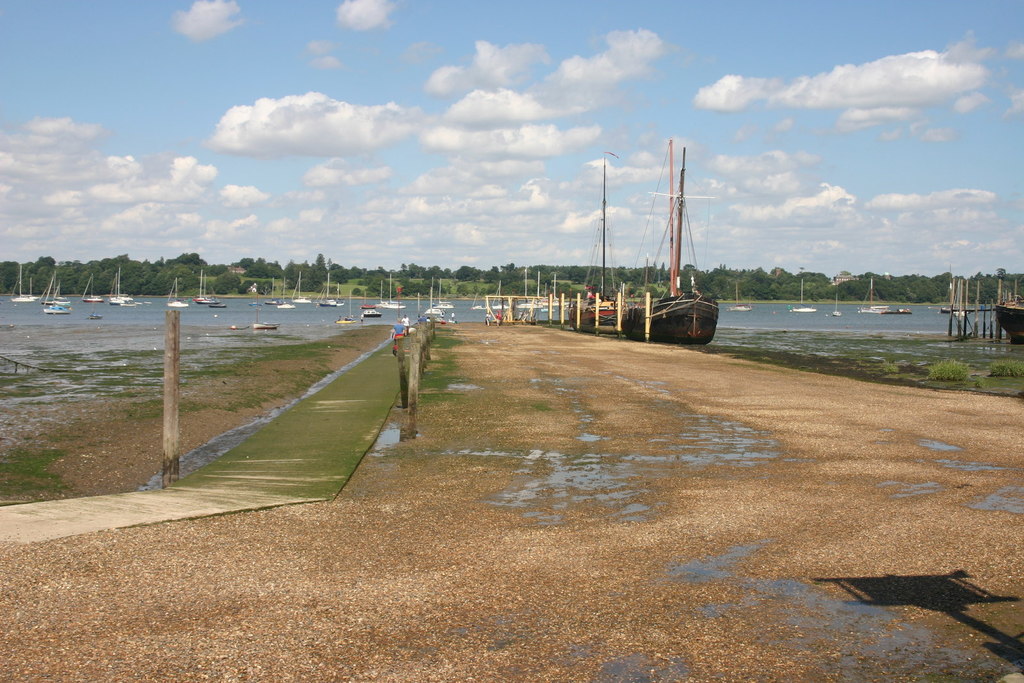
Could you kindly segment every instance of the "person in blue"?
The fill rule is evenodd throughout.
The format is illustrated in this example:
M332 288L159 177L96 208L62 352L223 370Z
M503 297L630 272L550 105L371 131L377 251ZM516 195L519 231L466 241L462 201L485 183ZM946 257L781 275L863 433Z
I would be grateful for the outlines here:
M393 343L393 355L397 355L398 347L400 340L407 334L407 327L403 322L399 321L394 324L391 336Z

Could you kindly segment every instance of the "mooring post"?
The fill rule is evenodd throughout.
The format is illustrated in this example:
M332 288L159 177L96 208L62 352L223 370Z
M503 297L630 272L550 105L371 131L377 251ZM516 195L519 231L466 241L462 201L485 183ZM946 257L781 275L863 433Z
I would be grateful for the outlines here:
M624 296L622 291L618 291L616 298L616 333L621 336L622 330L622 325L624 302Z
M579 331L581 326L581 319L582 297L581 293L576 293L576 303L575 312L576 322L575 326L577 331Z
M398 365L400 388L400 396L401 406L403 409L408 408L409 394L408 371L408 364L406 361L406 354L408 334L398 342L396 353Z
M565 309L565 294L561 293L559 296L559 323L560 327L564 327L565 319L564 313Z
M400 440L414 439L417 431L417 416L418 392L422 367L422 339L426 337L426 331L417 330L416 337L411 343L411 356L409 360L407 412L405 420L400 430Z
M651 322L652 302L652 297L649 291L645 293L645 325L644 329L645 341L650 341Z
M163 454L162 487L165 488L179 479L179 414L180 392L179 374L180 360L180 311L166 311L165 320L164 387L163 420Z

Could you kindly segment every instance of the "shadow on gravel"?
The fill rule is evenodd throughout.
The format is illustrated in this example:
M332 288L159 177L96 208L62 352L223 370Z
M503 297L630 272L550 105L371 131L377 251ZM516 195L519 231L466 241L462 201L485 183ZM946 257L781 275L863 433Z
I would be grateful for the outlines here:
M1018 667L1024 669L1024 633L1010 635L966 613L972 605L1021 601L1019 597L994 595L969 581L970 575L961 570L942 575L931 575L825 578L814 579L820 583L831 583L837 585L863 604L882 607L911 606L943 613L993 640L985 645L992 653Z

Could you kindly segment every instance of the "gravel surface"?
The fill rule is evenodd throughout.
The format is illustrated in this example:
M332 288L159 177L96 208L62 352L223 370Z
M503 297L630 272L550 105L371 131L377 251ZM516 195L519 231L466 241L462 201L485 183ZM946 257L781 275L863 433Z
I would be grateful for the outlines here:
M1019 452L1024 403L1015 399L876 385L752 364L688 349L642 345L543 329L464 325L442 331L462 343L434 351L435 368L454 363L450 383L421 397L417 438L369 454L339 498L331 502L100 533L34 544L0 546L0 678L7 680L592 680L596 681L727 680L992 680L1015 670L1024 652L1024 567L1020 548L1024 519L1024 465Z

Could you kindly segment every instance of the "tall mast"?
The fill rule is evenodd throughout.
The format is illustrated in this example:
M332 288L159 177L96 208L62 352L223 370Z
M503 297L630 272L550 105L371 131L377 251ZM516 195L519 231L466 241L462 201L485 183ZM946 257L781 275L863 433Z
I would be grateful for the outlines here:
M600 277L600 286L599 293L603 298L605 291L606 253L605 254L606 244L606 208L607 204L606 195L606 156L603 160L602 200L602 226L601 237L602 247L601 251L602 257L602 265Z
M684 146L683 150L679 181L677 207L677 214L675 228L676 239L674 264L676 272L676 277L673 282L674 291L673 295L680 295L682 229L684 218L685 201L684 192L685 166L686 149Z
M678 296L679 264L678 241L674 222L678 200L675 189L674 166L674 151L673 140L669 139L669 146L669 221L670 257L670 295Z

